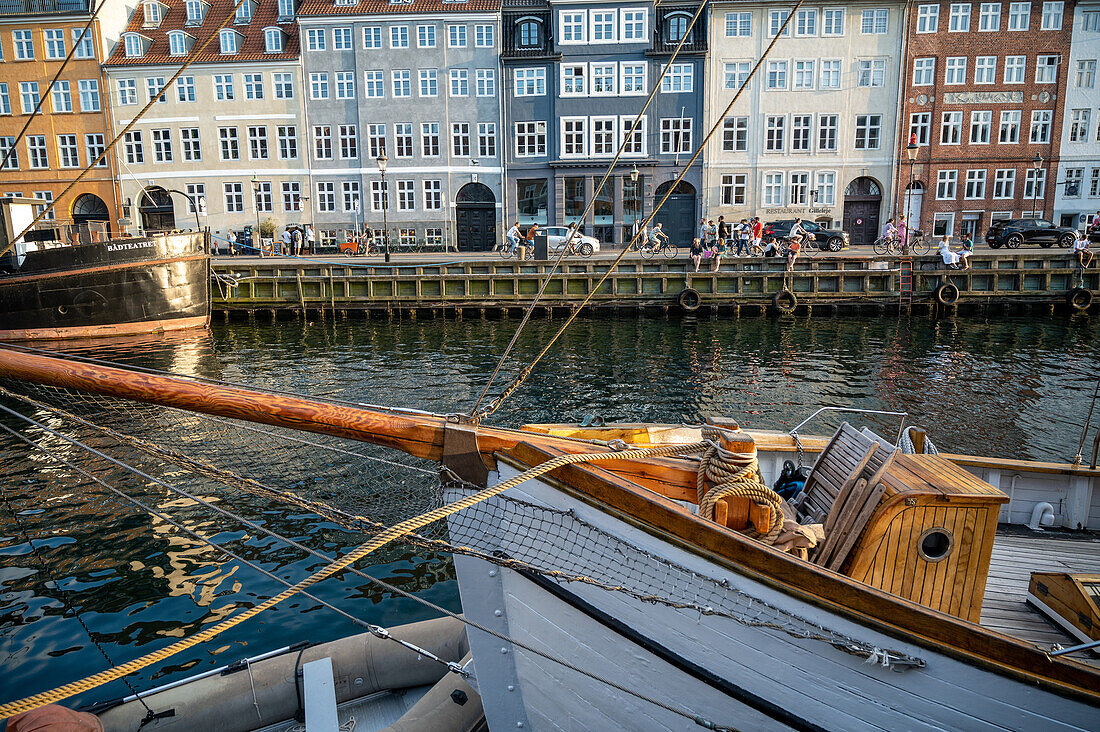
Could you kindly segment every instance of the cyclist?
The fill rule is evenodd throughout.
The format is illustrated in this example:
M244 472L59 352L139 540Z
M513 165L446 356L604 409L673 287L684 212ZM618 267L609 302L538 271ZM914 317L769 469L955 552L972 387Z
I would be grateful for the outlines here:
M801 218L797 218L790 231L789 237L790 243L788 247L788 253L793 251L797 257L797 252L800 251L801 245L804 239L808 238L808 231L803 227ZM794 260L789 258L792 264Z
M891 240L896 239L899 232L894 223L892 218L886 222L882 231L881 238Z
M516 221L506 234L506 239L509 243L508 250L508 254L514 254L516 249L519 245L520 241L520 233L518 220Z
M662 231L663 225L662 223L657 223L649 233L649 243L654 252L661 248L660 238L664 238L665 242L669 242L669 237Z

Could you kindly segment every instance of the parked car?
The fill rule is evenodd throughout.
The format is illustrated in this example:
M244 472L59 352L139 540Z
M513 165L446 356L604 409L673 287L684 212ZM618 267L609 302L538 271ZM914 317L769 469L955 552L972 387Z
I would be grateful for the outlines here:
M1061 227L1042 219L995 220L985 235L985 240L990 247L995 249L1000 247L1017 248L1025 243L1033 243L1045 248L1058 244L1063 247L1071 246L1078 232L1074 227Z
M827 229L816 223L803 220L802 225L806 231L814 236L813 244L820 249L836 252L849 246L849 233L839 229ZM771 238L779 239L785 243L789 241L790 232L796 220L780 220L765 224L762 237L765 241Z
M546 228L548 239L548 246L551 251L556 251L565 247L572 229L564 226L551 226ZM594 237L577 233L573 233L573 237L581 254L587 256L594 252L600 252L600 242Z

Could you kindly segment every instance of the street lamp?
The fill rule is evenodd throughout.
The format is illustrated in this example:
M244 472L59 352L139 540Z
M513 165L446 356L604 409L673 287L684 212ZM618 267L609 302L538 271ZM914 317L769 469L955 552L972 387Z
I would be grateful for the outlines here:
M913 188L914 174L914 163L918 149L916 133L911 133L906 150L910 170L909 183L906 192L905 217L905 232L903 245L907 250L908 239L910 231L911 221L911 200Z
M382 188L381 193L384 222L383 226L384 230L384 238L385 246L384 261L388 263L391 261L390 248L390 238L388 230L388 198L385 177L386 168L388 163L388 158L382 149L377 159L377 165L381 175Z
M259 216L260 212L258 193L259 195L260 184L255 173L250 181L254 195L254 206L256 210L256 228L253 234L253 243L259 250L260 257L264 256L260 234L260 220Z
M1040 153L1037 153L1032 161L1032 168L1035 172L1033 179L1033 187L1032 194L1033 202L1032 219L1036 219L1036 202L1038 191L1039 178L1038 173L1043 164L1043 159ZM1044 210L1045 208L1045 200L1044 202Z
M638 228L638 223L641 204L641 198L639 194L638 187L639 172L635 162L632 166L630 174L632 185L634 220L632 239L636 239L639 233Z

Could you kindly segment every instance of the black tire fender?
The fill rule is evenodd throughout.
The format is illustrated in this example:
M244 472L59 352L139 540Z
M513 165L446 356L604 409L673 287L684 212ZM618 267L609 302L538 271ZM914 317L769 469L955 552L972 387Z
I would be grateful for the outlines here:
M1066 296L1066 301L1069 306L1076 311L1081 312L1088 310L1092 304L1094 299L1094 295L1089 289L1078 287L1069 291Z
M782 313L790 313L794 311L797 305L797 298L793 292L785 288L776 293L773 299L773 305Z
M678 295L678 302L681 308L688 312L694 312L701 306L701 297L698 291L690 287L685 289Z
M938 302L944 305L950 305L954 304L959 300L960 292L957 286L951 283L946 283L941 285L936 291L936 298Z

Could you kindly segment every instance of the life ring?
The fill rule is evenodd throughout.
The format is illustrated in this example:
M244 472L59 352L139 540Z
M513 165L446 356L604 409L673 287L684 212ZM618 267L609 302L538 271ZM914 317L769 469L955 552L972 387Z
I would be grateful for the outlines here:
M678 300L680 307L687 312L694 312L701 306L701 298L698 291L690 287L684 289L679 295Z
M785 288L777 293L773 299L773 305L782 313L790 313L794 311L797 305L797 299L793 292Z
M942 305L951 305L957 302L960 296L960 292L957 286L951 283L944 283L936 291L936 298Z
M1069 306L1075 310L1081 312L1086 311L1092 305L1094 297L1092 292L1086 288L1078 287L1069 291L1066 296L1066 301Z

